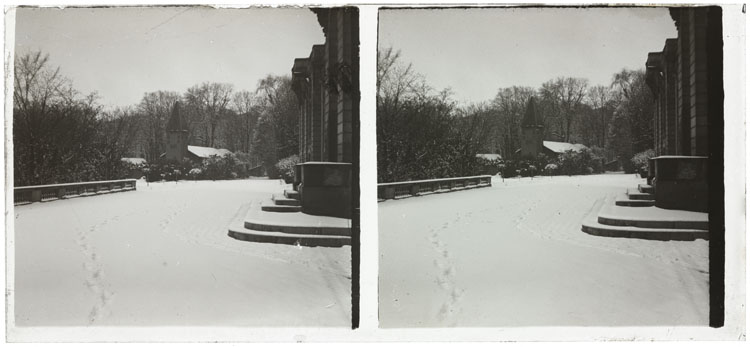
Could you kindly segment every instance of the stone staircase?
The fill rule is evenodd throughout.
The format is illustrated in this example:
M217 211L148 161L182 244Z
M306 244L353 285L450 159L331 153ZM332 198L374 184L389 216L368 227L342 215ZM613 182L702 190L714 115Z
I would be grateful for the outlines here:
M628 189L625 194L616 200L615 203L618 206L643 207L655 206L654 192L654 188L652 186L645 184L639 184L636 191Z
M271 202L261 204L260 209L251 207L244 219L234 221L229 227L228 236L242 241L283 244L313 247L340 247L351 244L351 219L322 216L316 216L302 213L298 192L293 190L285 190L283 194L274 194Z
M668 241L673 240L686 241L700 239L708 239L708 213L662 209L654 206L654 192L653 187L645 184L639 184L637 190L628 189L625 194L617 197L603 199L597 202L591 213L584 220L582 224L582 231L592 235L611 237L618 237Z
M269 212L301 212L301 204L299 198L299 194L297 191L289 190L285 190L283 195L279 194L274 194L270 203L266 202L261 205L261 210Z

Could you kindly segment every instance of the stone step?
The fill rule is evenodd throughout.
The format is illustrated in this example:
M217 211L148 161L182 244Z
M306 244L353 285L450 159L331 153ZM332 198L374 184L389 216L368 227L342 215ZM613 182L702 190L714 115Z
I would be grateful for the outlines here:
M339 247L351 244L351 219L310 215L299 212L293 213L277 213L264 211L256 207L250 209L243 219L235 219L229 227L228 236L243 241L315 247Z
M648 207L656 205L654 200L634 200L629 198L626 194L622 194L616 198L615 203L616 206L639 207Z
M272 199L276 205L298 206L300 206L300 201L297 199L287 198L286 196L279 194L273 194Z
M244 222L244 228L259 231L278 232L292 234L319 235L351 236L351 226L337 226L330 223L298 223L294 221L290 221L287 223L282 222L280 223L272 220L253 217L247 217Z
M611 214L619 212L621 217L626 217L630 212L630 218L643 220L663 212L654 207L635 208L627 207L622 207L612 204L612 199L600 199L595 204L591 211L584 219L581 230L586 233L591 235L609 237L634 238L640 239L668 241L669 240L690 241L698 239L708 239L710 233L706 230L702 230L689 228L677 228L643 227L628 225L613 225L600 223L599 218L604 215L605 219L612 218ZM687 211L677 211L674 215L683 219L698 219L702 216L697 215L682 213Z
M600 224L615 226L623 226L645 228L668 229L685 229L708 230L708 217L706 213L695 212L676 210L668 210L655 207L641 207L637 208L621 206L609 203L602 205L599 211L596 220Z
M262 211L273 212L286 212L284 213L290 212L288 213L295 212L300 212L301 210L301 206L275 205L277 204L271 203L264 203L260 206Z
M613 226L626 226L642 228L676 229L685 229L708 230L708 222L698 221L681 221L659 220L642 220L625 217L620 217L600 214L597 219L598 223Z
M646 184L639 184L638 187L638 191L642 193L654 194L655 193L654 188L653 186Z
M627 194L628 198L632 200L654 200L654 195L649 193L643 193L636 190L632 190L628 189Z
M299 193L298 191L292 190L284 190L284 196L291 199L298 199L300 198Z
M611 237L632 238L651 240L672 241L670 240L683 241L692 241L698 239L708 240L709 234L708 230L685 229L673 229L647 228L628 226L617 226L601 224L595 221L584 221L582 225L582 231L588 234L599 236Z
M231 225L228 232L228 236L238 240L251 242L296 245L310 247L341 247L347 245L351 245L351 239L349 236L327 235L297 234L269 231L260 231L245 228L243 225Z
M633 200L626 198L623 199L617 199L614 203L618 206L639 207L648 207L656 205L654 200Z

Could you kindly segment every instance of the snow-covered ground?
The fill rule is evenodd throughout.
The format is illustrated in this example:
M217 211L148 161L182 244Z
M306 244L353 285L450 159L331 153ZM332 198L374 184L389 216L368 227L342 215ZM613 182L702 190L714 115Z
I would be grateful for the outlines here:
M243 218L250 207L270 198L272 193L280 193L284 187L279 181L259 180L239 180L235 181L160 183L138 182L137 191L33 204L15 207L15 321L18 326L199 326L349 326L351 322L351 281L350 248L311 248L237 241L227 236L227 227L235 218Z
M667 242L592 236L581 232L581 221L605 197L623 193L645 181L632 175L609 174L588 176L509 179L494 178L492 187L383 202L379 203L379 315L381 327L504 326L578 326L707 325L709 308L708 281L708 242L703 240Z

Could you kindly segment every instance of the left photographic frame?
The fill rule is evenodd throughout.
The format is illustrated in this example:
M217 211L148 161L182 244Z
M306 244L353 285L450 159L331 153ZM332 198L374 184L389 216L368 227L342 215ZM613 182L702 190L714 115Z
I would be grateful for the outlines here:
M359 20L357 7L305 8L216 8L200 6L15 8L15 36L13 68L12 129L6 130L7 191L13 190L13 203L6 206L7 221L8 340L38 341L16 331L27 328L43 333L47 327L207 327L278 328L291 327L356 328L358 324L359 194ZM77 334L77 341L90 341L92 336Z

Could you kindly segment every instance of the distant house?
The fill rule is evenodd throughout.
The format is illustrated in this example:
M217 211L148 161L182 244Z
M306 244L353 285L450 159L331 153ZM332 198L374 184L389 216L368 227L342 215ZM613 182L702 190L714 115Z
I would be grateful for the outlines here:
M502 160L502 156L499 154L476 154L476 158L484 159L490 161L495 161Z
M521 141L522 147L514 152L523 157L536 157L539 153L543 153L551 157L555 157L569 150L579 152L587 148L585 145L562 142L550 141L543 141L543 134L544 124L542 120L535 112L535 98L531 97L528 103L526 112L522 121L522 136Z
M567 151L580 152L589 148L582 144L574 144L563 142L547 141L543 141L543 149L545 154L552 156L561 154Z
M203 160L215 155L220 157L231 153L229 150L198 146L194 146L188 145L188 130L187 123L180 113L180 106L179 101L174 103L172 114L166 126L167 138L167 151L160 156L170 161L180 162L184 159L187 158L195 162L200 162Z
M192 160L199 160L206 159L212 156L217 156L222 157L227 154L231 154L232 152L226 149L220 149L208 147L194 146L188 145L187 148L186 156Z

